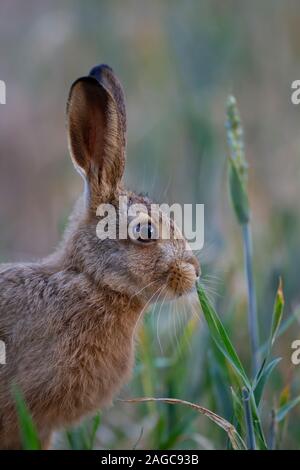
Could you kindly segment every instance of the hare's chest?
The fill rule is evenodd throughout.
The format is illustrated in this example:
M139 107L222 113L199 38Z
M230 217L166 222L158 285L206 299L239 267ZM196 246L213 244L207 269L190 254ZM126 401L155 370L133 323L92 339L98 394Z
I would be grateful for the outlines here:
M65 348L64 361L60 370L59 389L64 392L59 395L63 397L63 407L61 402L55 401L59 407L59 412L64 409L61 425L70 424L77 421L85 415L93 413L102 407L110 404L113 398L130 378L134 362L134 333L139 311L129 312L124 309L119 308L106 314L94 310L86 312L81 320L68 325L72 331L68 331L68 341ZM104 304L99 301L93 304L99 305Z
M134 362L134 347L132 338L116 332L113 338L105 337L99 337L93 343L90 339L82 348L81 354L79 354L77 362L73 366L74 373L72 401L78 404L77 414L80 415L91 412L105 405L110 404L114 396L120 389L130 378Z

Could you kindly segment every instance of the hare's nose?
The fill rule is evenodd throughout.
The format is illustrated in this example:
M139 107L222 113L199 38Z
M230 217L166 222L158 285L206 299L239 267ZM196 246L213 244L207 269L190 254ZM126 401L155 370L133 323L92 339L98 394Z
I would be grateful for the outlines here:
M187 252L184 258L185 262L186 262L194 266L195 272L197 278L200 277L201 273L201 269L200 264L196 256L191 253L192 252Z

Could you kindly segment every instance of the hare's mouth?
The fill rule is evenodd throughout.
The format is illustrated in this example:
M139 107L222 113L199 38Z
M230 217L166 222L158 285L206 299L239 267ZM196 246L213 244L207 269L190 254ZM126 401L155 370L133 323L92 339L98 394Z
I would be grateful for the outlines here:
M192 263L185 261L176 261L172 266L169 272L168 278L167 282L170 293L177 297L188 294L195 288L195 284L199 276L200 269L198 264Z

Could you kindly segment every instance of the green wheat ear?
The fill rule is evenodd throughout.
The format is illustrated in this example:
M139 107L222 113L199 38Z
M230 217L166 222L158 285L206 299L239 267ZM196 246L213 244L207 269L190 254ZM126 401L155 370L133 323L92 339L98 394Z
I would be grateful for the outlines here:
M247 190L248 168L245 156L243 131L235 97L229 96L227 100L226 111L227 117L226 122L227 136L230 155L229 156L229 186L231 199L237 219L240 224L245 224L249 222L250 215L249 212L249 204Z
M249 201L247 189L248 175L248 167L245 155L243 130L236 100L234 96L229 96L227 100L226 109L226 124L229 153L228 163L229 167L229 190L232 203L237 220L241 227L244 245L245 268L248 294L248 315L249 331L252 353L252 362L253 376L257 375L260 365L260 358L259 349L260 345L259 338L259 330L257 316L256 297L253 270L252 241L250 221L250 216Z

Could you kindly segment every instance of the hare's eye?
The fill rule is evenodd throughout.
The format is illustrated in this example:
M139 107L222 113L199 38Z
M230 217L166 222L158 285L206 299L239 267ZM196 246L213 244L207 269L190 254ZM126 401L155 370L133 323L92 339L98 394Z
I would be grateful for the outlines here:
M135 226L133 230L135 237L136 241L143 243L147 243L151 242L156 239L157 239L157 235L155 226L151 223L150 222L146 223L139 223Z

